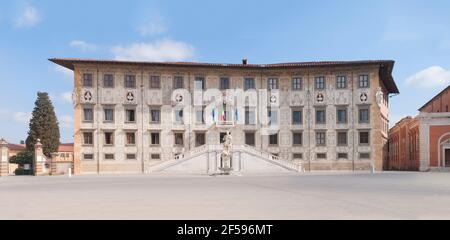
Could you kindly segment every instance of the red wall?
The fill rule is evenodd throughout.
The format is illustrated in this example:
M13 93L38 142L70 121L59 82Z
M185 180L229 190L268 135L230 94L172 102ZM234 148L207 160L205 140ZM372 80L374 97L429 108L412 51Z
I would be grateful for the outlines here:
M429 132L430 138L430 151L429 149L430 157L430 167L437 167L439 166L438 161L438 147L439 143L438 142L439 138L445 134L446 133L450 133L450 128L449 124L444 126L430 126L430 134ZM450 136L445 136L441 141L441 142L446 140L450 138Z

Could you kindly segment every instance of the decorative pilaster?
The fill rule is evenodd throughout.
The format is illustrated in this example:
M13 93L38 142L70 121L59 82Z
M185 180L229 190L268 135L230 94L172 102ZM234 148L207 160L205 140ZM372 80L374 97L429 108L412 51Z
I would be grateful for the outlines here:
M0 177L3 176L7 176L9 173L9 161L8 144L4 139L0 139Z
M35 145L35 151L33 165L33 174L34 176L38 176L43 175L44 166L45 162L45 159L42 148L42 143L41 145L40 139L37 139L37 143Z

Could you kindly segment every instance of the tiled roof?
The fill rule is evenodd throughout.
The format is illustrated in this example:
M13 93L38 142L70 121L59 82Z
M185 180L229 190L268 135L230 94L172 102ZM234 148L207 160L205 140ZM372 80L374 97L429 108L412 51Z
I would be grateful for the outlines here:
M8 148L11 152L11 150L14 151L24 151L26 148L27 147L23 144L8 144Z
M258 69L262 70L267 69L292 68L319 67L342 66L370 65L377 64L381 65L380 75L381 73L383 75L382 80L390 93L399 93L398 89L392 77L392 72L395 61L391 60L369 60L347 61L328 61L306 62L274 63L276 64L242 64L212 63L190 62L154 62L132 61L104 60L94 59L64 58L52 58L48 60L74 71L74 64L78 64L82 63L89 64L108 64L131 65L151 66L182 67L196 67L219 68L231 68L254 69Z
M74 144L72 143L63 143L65 144L60 144L58 150L58 152L74 152Z
M72 143L61 143L58 148L58 152L74 152L74 144ZM8 144L8 149L14 151L25 151L26 149L26 148L25 144Z

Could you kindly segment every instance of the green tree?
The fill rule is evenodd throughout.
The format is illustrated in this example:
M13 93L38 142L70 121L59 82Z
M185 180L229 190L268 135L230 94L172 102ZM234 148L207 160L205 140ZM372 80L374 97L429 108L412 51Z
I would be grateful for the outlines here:
M57 152L59 146L60 140L60 134L58 121L51 101L49 98L48 93L44 92L37 92L37 99L35 105L29 125L28 138L27 136L26 142L27 150L33 152L37 139L41 139L40 140L43 146L43 152L48 158L52 152Z
M10 163L17 164L20 166L22 166L26 164L33 164L33 152L27 151L23 151L25 152L20 152L16 155L11 157L9 160Z

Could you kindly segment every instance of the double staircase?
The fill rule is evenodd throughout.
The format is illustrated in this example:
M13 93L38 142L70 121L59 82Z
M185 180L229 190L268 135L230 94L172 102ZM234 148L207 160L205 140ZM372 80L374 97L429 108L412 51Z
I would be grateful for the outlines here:
M205 155L205 165L208 158L207 154L211 155L215 157L215 159L219 159L224 146L218 145L202 145L204 146L197 147L188 152L176 155L174 159L168 160L152 166L149 166L146 171L148 173L157 172L161 172L171 168L172 167L202 156ZM303 168L301 164L286 160L272 154L254 148L246 145L233 146L232 153L237 153L250 155L259 160L292 172L302 172ZM245 157L243 157L238 161L246 161Z

